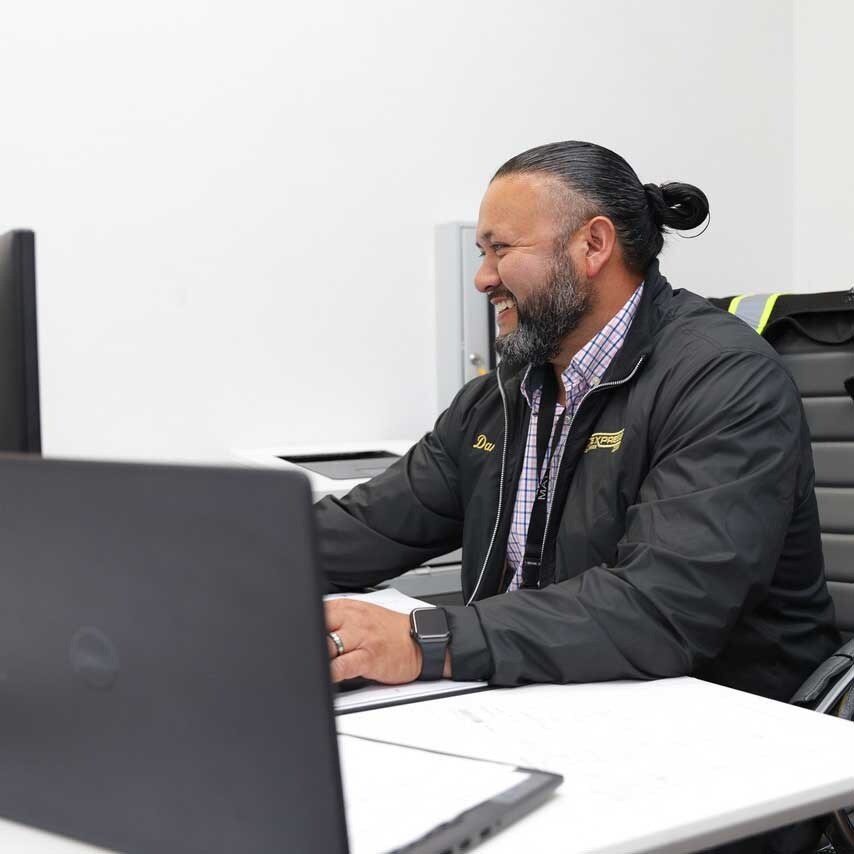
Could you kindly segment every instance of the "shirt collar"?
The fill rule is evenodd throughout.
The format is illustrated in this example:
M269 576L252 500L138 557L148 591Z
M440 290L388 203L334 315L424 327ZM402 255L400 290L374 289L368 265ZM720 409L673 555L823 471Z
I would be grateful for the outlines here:
M636 289L623 306L607 324L575 354L561 376L567 395L571 389L580 385L587 387L598 385L612 361L624 343L629 328L637 310L644 286L643 281ZM529 405L533 405L535 392L539 392L539 385L532 387L531 366L529 365L522 380L521 389Z

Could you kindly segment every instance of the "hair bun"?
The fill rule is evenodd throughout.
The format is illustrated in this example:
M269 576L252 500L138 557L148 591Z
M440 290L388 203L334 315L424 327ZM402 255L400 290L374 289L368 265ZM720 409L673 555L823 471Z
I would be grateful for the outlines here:
M695 228L702 224L708 217L710 212L708 199L701 189L691 184L673 182L662 185L659 189L663 200L662 225L672 229L681 230L687 230Z

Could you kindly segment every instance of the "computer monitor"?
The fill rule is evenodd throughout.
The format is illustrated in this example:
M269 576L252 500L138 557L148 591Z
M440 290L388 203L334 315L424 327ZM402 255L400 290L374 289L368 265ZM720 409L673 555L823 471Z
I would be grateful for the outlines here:
M16 230L0 235L0 451L41 454L41 439L35 291L35 237L31 230Z

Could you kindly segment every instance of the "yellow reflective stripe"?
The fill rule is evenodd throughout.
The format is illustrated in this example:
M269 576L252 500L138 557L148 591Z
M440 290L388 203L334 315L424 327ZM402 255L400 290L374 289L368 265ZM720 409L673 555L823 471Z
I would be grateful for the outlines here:
M729 314L730 313L736 316L738 307L742 300L746 297L753 294L744 294L734 297L730 303L728 310Z
M776 302L780 295L784 295L784 292L772 294L767 300L756 329L757 333L761 335L767 323L774 308Z

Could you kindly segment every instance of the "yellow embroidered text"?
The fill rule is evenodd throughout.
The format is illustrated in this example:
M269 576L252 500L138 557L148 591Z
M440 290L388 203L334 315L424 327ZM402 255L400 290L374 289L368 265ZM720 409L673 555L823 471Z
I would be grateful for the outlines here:
M624 429L617 432L601 432L592 434L585 449L584 454L596 449L609 450L613 453L617 451L621 445Z
M477 440L472 447L487 452L493 451L495 446L494 443L488 441L484 433L477 436Z

